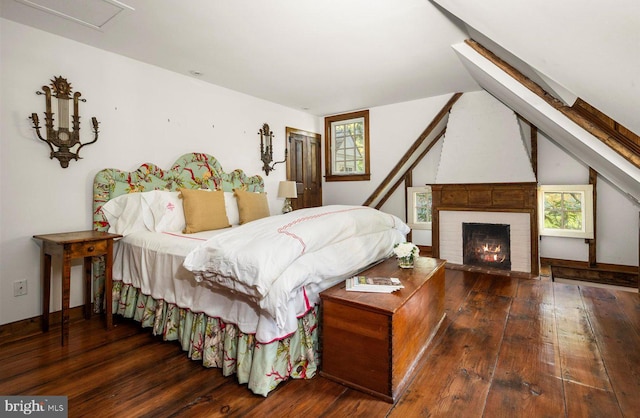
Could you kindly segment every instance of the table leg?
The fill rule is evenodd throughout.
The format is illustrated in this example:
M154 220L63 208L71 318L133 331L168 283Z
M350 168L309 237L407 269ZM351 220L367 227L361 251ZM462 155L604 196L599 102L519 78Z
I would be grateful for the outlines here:
M84 314L84 319L91 319L91 284L92 262L92 257L85 257L84 260Z
M113 251L113 240L109 239L107 242L107 251L105 257L105 301L106 329L112 329L113 325L112 308L112 289L113 285L112 280Z
M63 346L68 344L69 334L69 316L70 294L71 257L68 250L66 247L63 255L62 278L62 317L61 321L62 335L62 344Z
M51 265L51 255L45 252L45 245L43 244L41 252L42 283L43 297L42 324L42 328L43 332L47 332L49 328L50 300Z

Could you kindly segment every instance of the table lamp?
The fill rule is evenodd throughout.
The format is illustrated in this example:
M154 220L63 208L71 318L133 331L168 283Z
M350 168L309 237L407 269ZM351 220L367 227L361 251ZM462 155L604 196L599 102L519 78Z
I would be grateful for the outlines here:
M287 213L292 211L292 208L290 198L297 198L297 190L295 181L280 181L278 191L278 198L284 198L285 200L283 208L283 213Z

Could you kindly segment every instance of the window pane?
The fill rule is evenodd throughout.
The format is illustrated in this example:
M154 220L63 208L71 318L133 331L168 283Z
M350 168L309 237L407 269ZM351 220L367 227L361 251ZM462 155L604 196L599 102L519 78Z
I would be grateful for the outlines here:
M548 209L558 209L561 207L562 203L562 193L548 192L544 194L544 201L545 211Z
M582 220L582 209L583 193L579 192L544 192L544 227L550 229L577 230L582 230L583 221Z
M428 212L427 208L423 207L419 207L418 209L417 207L416 217L418 222L429 222L428 216Z
M562 229L562 213L559 211L545 211L544 216L544 224L545 228L558 229Z
M593 185L540 185L538 194L539 208L539 231L541 235L552 236L590 239L594 238L593 193Z
M570 211L566 213L566 220L565 224L564 229L577 230L582 230L582 212L580 211L578 212Z
M333 123L334 139L334 172L339 173L363 173L365 169L364 158L364 121L357 122Z
M430 200L431 196L431 193L423 192L425 193L415 193L416 222L423 222L432 222L431 215L431 204Z
M563 193L564 206L566 210L581 210L581 204L582 198L581 193Z
M368 148L368 121L369 111L365 110L342 115L330 116L325 118L326 145L329 152L326 162L326 181L340 181L343 175L353 175L355 180L369 180L369 157L366 148ZM345 150L344 154L335 153L339 149ZM337 178L331 178L334 173Z
M431 195L431 191L429 187L423 187L407 187L407 206L409 209L407 222L411 228L415 229L426 230L431 229L432 218Z
M416 205L420 207L424 207L427 206L428 201L427 200L427 193L416 193Z

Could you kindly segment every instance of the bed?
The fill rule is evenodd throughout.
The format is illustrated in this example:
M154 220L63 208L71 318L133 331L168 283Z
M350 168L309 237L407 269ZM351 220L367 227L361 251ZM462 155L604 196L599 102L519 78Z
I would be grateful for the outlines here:
M177 341L192 360L202 361L203 366L220 368L225 376L236 375L239 383L244 384L255 394L265 396L281 382L291 378L309 379L318 371L319 293L355 273L391 255L393 245L404 240L409 228L396 217L366 207L338 206L305 209L275 216L256 215L245 200L266 199L261 176L247 176L240 169L226 173L214 157L203 152L182 155L167 171L147 162L131 173L109 168L96 173L93 188L93 229L121 233L125 236L114 244L113 289L104 289L104 261L96 256L93 268L95 310L102 310L105 290L113 293L113 313L139 322L167 341ZM191 195L216 200L217 209L209 210L195 221ZM171 216L165 215L166 208L171 208Z

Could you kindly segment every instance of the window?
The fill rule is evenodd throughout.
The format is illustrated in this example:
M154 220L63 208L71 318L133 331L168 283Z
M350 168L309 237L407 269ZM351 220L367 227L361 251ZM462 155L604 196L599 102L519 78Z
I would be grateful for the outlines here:
M349 113L325 118L325 143L326 181L339 181L370 180L369 151L369 110Z
M545 185L539 187L538 195L539 211L539 227L541 235L552 236L583 238L588 239L593 238L593 185Z
M407 187L407 201L408 215L407 224L413 229L432 229L432 200L431 187L427 186L420 187Z

